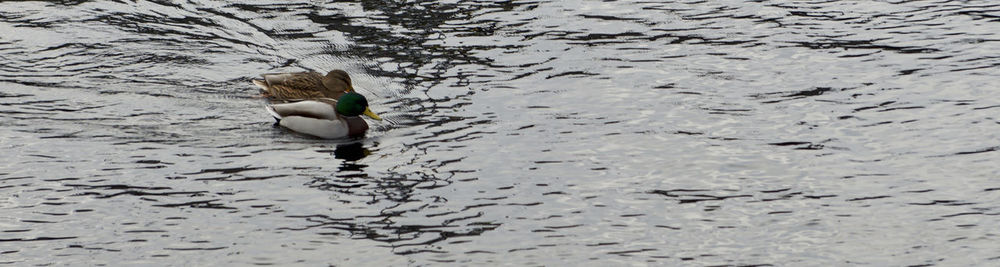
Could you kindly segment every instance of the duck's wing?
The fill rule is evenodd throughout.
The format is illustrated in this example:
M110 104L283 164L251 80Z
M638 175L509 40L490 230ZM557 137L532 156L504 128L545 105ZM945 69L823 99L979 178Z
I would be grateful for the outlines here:
M311 72L292 72L290 73L271 73L261 74L261 77L265 83L271 86L278 85L300 86L308 82L310 85L318 83L322 77L319 73Z
M318 73L312 72L296 72L294 73L270 73L261 75L261 79L255 79L251 81L264 91L264 95L270 97L278 99L305 98L309 98L324 97L324 92L325 88L322 82L323 76Z
M292 116L312 118L324 120L337 120L337 115L335 109L336 100L328 99L319 99L315 100L307 100L298 102L274 104L266 106L266 111L280 121Z

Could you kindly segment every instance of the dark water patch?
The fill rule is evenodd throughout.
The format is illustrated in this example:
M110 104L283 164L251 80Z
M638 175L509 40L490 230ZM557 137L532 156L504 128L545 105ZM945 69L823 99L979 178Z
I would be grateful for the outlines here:
M708 111L709 114L718 114L742 116L748 115L743 112L747 112L754 111L753 109L731 108L701 108L704 110Z
M637 18L620 17L605 15L588 15L584 14L578 16L588 19L606 20L613 21L640 21L643 19Z
M21 222L30 223L47 224L54 223L58 223L54 221L35 220L22 219Z
M792 199L797 196L802 196L805 194L802 192L793 192L784 194L779 194L776 196L762 196L759 200L763 202L778 201L788 200Z
M871 200L887 198L891 198L893 196L885 195L880 195L878 196L874 196L860 197L847 199L846 201L860 201Z
M963 213L959 213L943 215L942 214L941 218L948 218L961 216L976 215L984 215L984 213L982 212L961 212Z
M765 99L775 97L780 97L781 99L763 101L762 103L778 103L786 101L806 98L824 95L829 92L838 92L853 89L851 88L840 88L836 89L828 87L818 87L800 91L766 93L751 95L751 97L758 99Z
M47 202L41 202L40 204L44 205L55 206L60 206L65 205L76 204L79 202L54 202L51 201ZM50 199L53 200L58 200L56 199Z
M786 142L768 143L768 145L779 146L797 146L793 149L800 150L821 150L825 148L824 144L809 142L792 141L790 142ZM831 140L826 140L829 141Z
M163 230L126 230L128 231L124 231L124 233L164 233L168 231ZM142 242L141 240L140 242Z
M313 228L331 229L343 231L354 238L362 238L391 243L399 254L411 254L431 252L442 252L438 250L404 249L407 247L432 245L453 238L458 238L468 236L477 236L486 231L494 229L500 226L488 223L478 222L472 222L467 225L478 225L486 228L475 228L463 231L447 225L456 222L471 219L479 216L449 219L445 225L398 225L379 223L375 221L367 225L353 224L351 218L336 219L321 215L312 215L308 216L293 216L305 218L313 224L301 229L288 229L292 230L302 230Z
M164 248L164 250L183 251L205 251L220 250L228 248L229 247L166 247L168 248Z
M863 173L861 174L857 174L849 175L841 177L843 179L863 178L870 177L886 177L890 176L890 174L880 173Z
M934 200L929 202L923 203L909 203L907 204L914 205L930 206L932 205L953 206L958 206L973 205L977 203L975 203L958 201L956 200Z
M677 200L679 204L684 204L695 203L705 201L720 201L732 198L737 198L754 197L748 194L732 195L714 195L699 193L701 192L705 192L710 190L686 189L660 190L658 189L649 191L646 193L660 195Z
M192 201L180 203L154 204L151 206L158 207L170 208L181 207L202 208L209 209L237 209L233 207L226 206L220 203L212 203L220 200L218 199L212 199L214 200Z
M14 177L8 177L0 178L0 181L5 181L16 180L27 179L36 178L33 176L16 176Z
M968 155L984 153L993 152L1000 150L1000 146L992 146L994 147L989 147L981 149L966 151L955 152L950 154L929 156L929 158L944 157L955 156Z
M0 239L0 242L25 242L44 241L63 240L70 239L74 239L78 237L37 237L35 238L22 238L4 239Z
M569 71L571 72L566 72L547 76L546 79L557 78L557 77L568 76L593 76L597 75L596 73L592 73L581 71Z
M229 174L236 174L247 171L251 171L261 169L265 167L257 167L245 166L243 167L223 168L203 169L197 172L190 173L186 173L183 175L191 175L208 174L212 173Z
M658 249L651 248L647 248L645 249L630 250L618 251L608 252L607 254L622 256L631 256L630 254L647 252L650 251L657 251Z

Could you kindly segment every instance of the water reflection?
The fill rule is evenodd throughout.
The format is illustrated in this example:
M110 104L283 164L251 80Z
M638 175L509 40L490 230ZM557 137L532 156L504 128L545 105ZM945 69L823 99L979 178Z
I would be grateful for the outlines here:
M337 211L330 214L292 215L287 217L304 219L309 223L303 227L282 229L301 231L307 230L325 234L346 235L354 239L367 239L384 243L396 253L403 255L415 253L432 252L441 253L440 248L434 250L432 245L456 237L477 236L484 232L500 227L498 223L487 221L475 221L483 215L481 211L471 215L453 211L435 214L427 214L449 201L445 196L423 196L421 192L445 187L453 183L447 177L442 178L426 172L406 173L381 173L372 176L364 169L370 166L356 162L371 154L361 143L338 145L334 152L335 158L344 159L337 173L332 176L316 177L306 185L312 188L336 193L340 203L351 204L357 200L359 205L383 207L373 214L354 215L353 217L337 217ZM431 220L423 222L409 222L416 218L425 217ZM448 218L443 221L436 220L437 217ZM355 200L347 200L353 195Z

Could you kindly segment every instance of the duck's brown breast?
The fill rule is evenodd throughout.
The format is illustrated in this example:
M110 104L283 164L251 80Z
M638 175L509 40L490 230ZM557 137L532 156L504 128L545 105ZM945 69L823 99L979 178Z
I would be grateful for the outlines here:
M348 135L352 137L363 136L369 128L368 124L361 117L356 116L352 117L344 117L344 119L348 125Z

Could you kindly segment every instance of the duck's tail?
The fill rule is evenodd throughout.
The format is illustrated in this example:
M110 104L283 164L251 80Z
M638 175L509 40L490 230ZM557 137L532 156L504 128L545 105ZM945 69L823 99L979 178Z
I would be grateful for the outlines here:
M265 105L265 109L276 121L280 121L282 118L282 116L278 113L275 111L273 107L269 105Z
M266 93L270 93L269 91L270 87L266 80L260 79L252 79L251 81L261 89L263 93L268 94Z

